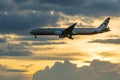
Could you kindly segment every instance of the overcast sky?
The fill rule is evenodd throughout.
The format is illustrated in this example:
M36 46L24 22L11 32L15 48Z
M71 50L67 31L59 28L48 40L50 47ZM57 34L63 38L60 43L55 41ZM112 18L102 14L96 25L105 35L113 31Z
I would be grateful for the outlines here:
M103 75L92 70L93 76L95 76L93 80L100 80L109 79L109 76L112 75L116 76L120 75L116 70L116 66L119 71L120 59L119 60L120 55L120 51L119 53L120 47L120 16L120 4L119 6L120 0L0 0L0 71L4 73L0 73L0 80L32 80L32 75L36 76L34 80L39 80L36 77L42 76L42 74L45 74L49 76L45 78L44 77L41 79L45 79L49 80L49 77L53 79L54 72L53 70L58 71L58 73L60 73L59 68L64 69L66 69L66 66L71 66L71 68L75 74L79 73L83 75L78 77L78 79L84 79L84 72L85 73L91 71L91 65L94 61L94 59L99 59L97 60L99 61L94 63L98 65L105 62L109 65L113 65L114 69L111 73L111 69L107 71ZM29 34L30 30L35 29L33 28L45 27L49 28L50 27L63 27L67 28L70 25L77 22L76 28L77 27L84 27L82 28L91 27L95 27L97 28L107 17L111 17L110 21L109 26L111 30L110 32L94 35L88 35L72 36L75 38L74 40L64 39L63 40L58 38L58 36L39 36L35 41L34 36L33 36ZM63 75L59 74L55 74L57 75L56 79L59 80L58 78ZM65 60L69 60L66 65L63 63L61 63ZM65 79L69 79L69 75L65 74ZM49 71L52 71L53 73L49 75ZM106 65L102 65L104 69L107 69L103 66L107 66ZM33 74L37 72L41 74ZM44 68L49 65L49 68ZM98 76L103 76L103 78L101 77L98 78ZM77 64L75 65L71 64L73 63ZM81 67L84 66L87 65L87 67ZM43 70L40 73L39 70ZM60 61L61 62L56 62L56 61ZM63 66L62 68L59 66ZM72 63L68 62L71 61ZM76 77L75 75L73 78ZM114 64L117 63L117 65Z
M119 0L73 0L75 1L69 0L71 1L57 0L58 1L54 0L0 0L0 26L1 24L0 29L1 27L0 31L6 33L18 33L18 34L27 32L29 29L37 27L41 27L51 25L49 26L54 26L58 25L56 24L62 16L62 15L59 14L61 13L66 15L75 16L75 15L82 16L80 15L92 17L111 16L118 16L120 15L120 11L119 9L120 5L119 4Z

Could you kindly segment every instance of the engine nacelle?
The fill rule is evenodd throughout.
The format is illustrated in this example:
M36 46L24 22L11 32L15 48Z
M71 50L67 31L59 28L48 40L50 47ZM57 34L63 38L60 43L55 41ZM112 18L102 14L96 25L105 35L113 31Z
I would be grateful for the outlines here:
M62 31L55 31L55 33L54 31L55 35L61 35L62 33Z
M60 39L61 38L65 38L65 35L61 35L62 33L62 31L55 31L55 35L58 35Z
M59 35L59 38L65 38L67 36L63 35Z

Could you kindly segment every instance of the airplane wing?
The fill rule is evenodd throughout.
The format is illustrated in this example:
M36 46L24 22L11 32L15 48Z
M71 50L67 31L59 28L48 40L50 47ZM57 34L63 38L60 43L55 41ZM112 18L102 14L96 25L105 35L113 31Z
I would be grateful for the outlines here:
M62 31L62 35L71 33L77 23L74 23L74 24L70 26L66 29Z
M77 23L74 23L74 24L70 26L66 29L62 31L61 35L65 35L63 36L70 38L68 39L73 39L72 36L73 33L72 32L74 28Z

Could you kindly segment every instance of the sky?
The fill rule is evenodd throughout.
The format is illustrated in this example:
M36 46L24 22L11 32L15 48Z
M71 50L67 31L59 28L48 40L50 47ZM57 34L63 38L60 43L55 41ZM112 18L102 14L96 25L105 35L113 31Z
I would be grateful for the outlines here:
M119 80L120 72L120 58L119 60L120 54L120 22L119 24L120 18L120 4L119 6L120 1L118 0L68 0L70 1L64 0L0 0L0 73L0 80L37 80L41 79L52 80L59 80L63 79L70 80L79 80L81 79L88 80L90 76L88 75L91 74L92 76L92 80L108 80L112 79L110 76L116 77L117 80ZM30 31L35 28L54 28L58 27L59 28L63 27L66 28L72 24L77 23L76 27L78 28L80 27L85 28L87 27L92 28L96 28L108 17L112 17L109 24L110 32L93 35L83 35L73 36L75 40L70 40L66 38L65 39L61 39L56 36L39 36L35 40L33 35L29 34ZM74 77L70 78L71 75L74 75ZM86 73L88 73L86 78L85 75ZM67 72L70 71L70 73ZM56 77L53 76L56 75Z

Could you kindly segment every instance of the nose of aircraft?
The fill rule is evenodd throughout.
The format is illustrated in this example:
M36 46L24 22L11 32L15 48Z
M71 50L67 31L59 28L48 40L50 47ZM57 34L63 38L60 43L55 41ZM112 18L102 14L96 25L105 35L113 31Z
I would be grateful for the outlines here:
M34 34L34 30L32 30L31 29L30 34Z

